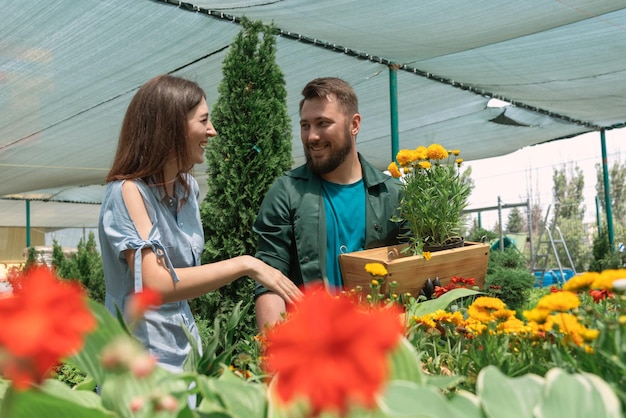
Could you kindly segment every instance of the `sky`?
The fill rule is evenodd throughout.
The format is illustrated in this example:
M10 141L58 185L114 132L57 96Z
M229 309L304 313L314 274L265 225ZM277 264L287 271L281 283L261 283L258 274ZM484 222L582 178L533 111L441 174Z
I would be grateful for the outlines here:
M470 197L468 209L474 209L497 206L499 195L502 204L513 204L524 203L530 198L531 202L538 200L543 209L543 218L552 202L553 170L566 167L566 175L570 178L570 170L576 165L582 169L584 177L585 222L596 223L596 174L595 163L602 163L601 139L600 132L593 132L572 138L524 148L508 155L486 159L463 162L465 167L472 167L472 177L475 187ZM608 168L616 161L624 162L626 158L626 128L605 131ZM497 210L481 212L481 223L483 228L492 230L498 219ZM505 227L510 209L502 210L502 222ZM525 216L524 208L520 206L523 216Z

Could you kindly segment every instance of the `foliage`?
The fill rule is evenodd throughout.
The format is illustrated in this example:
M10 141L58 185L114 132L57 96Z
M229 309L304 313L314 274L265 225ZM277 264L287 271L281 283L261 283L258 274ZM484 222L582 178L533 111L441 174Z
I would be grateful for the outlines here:
M626 270L584 274L561 291L554 293L542 289L534 307L549 315L544 323L534 322L538 317L524 313L526 320L518 319L498 298L476 297L478 293L469 289L454 289L437 299L408 305L404 317L408 326L406 337L386 354L386 361L371 360L373 364L389 364L385 383L371 405L358 406L352 402L354 393L346 392L347 408L341 416L347 418L368 416L373 418L413 416L444 417L554 417L558 418L599 417L623 418L626 381L626 277ZM98 322L97 330L88 335L84 347L68 361L87 373L91 380L71 388L51 378L27 390L16 390L11 381L0 379L0 415L21 418L36 416L57 416L89 418L138 417L310 417L309 391L318 388L319 379L327 379L326 373L305 373L297 384L307 388L300 399L287 403L278 400L275 377L242 373L224 364L209 376L201 372L207 365L199 356L190 356L187 372L174 374L152 366L141 347L129 336L125 324L110 314L101 304L91 301L89 306ZM300 344L318 345L320 336L300 325L292 328L289 337ZM378 339L381 331L369 332L369 319L359 324L358 341L366 341L368 334ZM597 301L585 290L585 286L595 289L610 289L616 294ZM577 326L569 328L552 327L552 321L567 315L575 319ZM298 353L288 349L284 354L298 367L309 362ZM322 399L320 417L338 417L328 400ZM389 307L362 306L363 314L375 316ZM328 339L346 328L337 324L333 332L323 337ZM189 407L188 396L195 395L198 403L194 409ZM233 314L232 326L245 311L244 307ZM347 333L337 337L348 343L355 337ZM101 397L93 393L95 383L101 388ZM469 297L476 298L468 306L461 302ZM214 358L215 351L207 348L207 358ZM352 325L353 314L343 313ZM334 348L343 351L345 343ZM285 324L293 319L288 314Z
M535 283L535 278L528 270L526 266L526 261L523 255L514 248L505 248L503 252L498 250L490 252L485 281L485 291L490 295L502 299L510 308L515 310L521 308L527 301L529 294Z
M590 260L590 244L583 220L585 211L583 194L584 186L584 177L581 169L576 164L562 167L553 171L553 189L554 211L552 218L549 222L549 228L555 241L561 240L556 227L560 229L564 242L567 247L568 255L563 245L555 245L558 257L557 261L547 238L543 239L537 245L545 250L540 253L547 255L544 266L560 266L569 267L571 258L573 268L577 271L583 271L588 268Z
M459 238L462 224L462 211L466 208L471 190L471 183L465 181L459 170L463 160L458 157L461 151L455 150L449 151L439 144L432 144L427 147L420 146L414 150L400 150L396 156L397 163L393 161L388 168L393 177L400 178L403 195L399 203L397 221L405 220L408 228L407 236L409 244L406 251L413 255L421 254L425 246L440 246Z
M582 220L584 216L585 208L583 204L584 200L583 189L584 191L584 176L581 169L576 165L570 165L568 173L566 173L566 166L561 167L559 170L553 168L553 195L555 210L553 222L554 227L561 218Z
M527 228L525 219L522 216L521 212L518 207L513 207L509 214L506 227L506 232L511 233L517 233L525 231Z
M105 286L103 266L101 257L97 249L94 232L90 232L86 242L82 237L77 246L77 251L68 257L64 255L62 247L54 240L53 247L52 264L55 268L58 275L63 278L77 280L82 283L87 290L90 298L103 304L106 290Z
M526 269L495 268L485 277L485 290L487 294L502 299L511 309L518 310L525 304L536 281L535 277Z
M599 272L608 269L615 269L624 267L626 263L626 253L615 251L611 248L608 237L606 224L600 234L596 234L594 237L592 252L593 258L588 269L591 271L595 271Z
M262 24L242 19L241 24L243 28L235 38L222 64L223 78L218 87L219 97L212 111L212 120L218 131L218 136L212 139L207 147L208 183L208 193L201 205L201 216L206 239L202 263L213 262L245 254L253 254L256 247L256 239L252 230L253 223L263 198L273 181L291 166L291 127L286 107L286 90L283 74L276 62L273 29ZM238 280L210 294L191 301L191 307L196 315L206 318L219 318L224 321L224 312L230 311L238 300L252 301L252 281L246 278ZM243 322L238 340L252 333L256 327L253 316L247 316Z
M466 239L471 242L476 242L487 243L494 239L498 238L498 234L494 231L487 230L481 227L474 225L474 226L467 236Z

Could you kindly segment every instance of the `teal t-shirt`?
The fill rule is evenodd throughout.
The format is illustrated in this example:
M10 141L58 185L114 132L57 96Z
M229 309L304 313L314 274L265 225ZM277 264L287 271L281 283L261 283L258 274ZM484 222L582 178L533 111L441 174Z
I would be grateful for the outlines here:
M322 181L326 218L327 239L326 270L328 282L331 288L342 289L342 279L338 259L339 254L363 250L365 240L365 205L366 199L364 183L362 179L355 183L346 185Z

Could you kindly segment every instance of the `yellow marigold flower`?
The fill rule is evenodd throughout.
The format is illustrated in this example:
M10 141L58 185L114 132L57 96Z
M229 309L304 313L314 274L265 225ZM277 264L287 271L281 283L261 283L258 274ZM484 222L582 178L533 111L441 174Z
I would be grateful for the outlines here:
M580 300L576 293L565 291L560 292L551 293L542 297L537 304L537 309L544 309L552 311L565 312L580 306Z
M414 159L415 154L410 150L403 149L398 152L396 156L396 159L399 165L403 167L407 166L413 162L413 157Z
M457 167L460 167L462 164L464 160L461 158L457 158L455 161L457 165Z
M432 144L427 147L427 158L430 160L443 160L447 158L448 158L448 152L444 147L439 144Z
M365 270L371 275L377 277L385 277L388 273L384 265L380 263L367 263L365 266Z
M431 168L431 163L427 161L420 161L419 160L418 165L421 169L427 170Z
M378 280L374 279L372 279L371 282L372 286L379 286L379 284Z
M415 149L416 160L423 160L428 158L427 148L425 146L421 145Z
M437 325L435 321L428 315L427 315L419 317L415 316L412 317L412 321L417 325L423 324L425 327L430 328L436 328Z
M423 251L422 254L423 258L428 261L432 258L432 253L428 251Z
M526 310L521 314L528 320L540 324L544 323L547 318L551 312L549 309L540 309L536 308L531 310Z
M618 323L623 326L624 325L626 325L626 315L620 315L618 318Z
M599 276L599 273L595 272L586 272L579 275L577 275L569 279L563 286L563 290L572 292L576 292L588 289Z
M578 346L582 346L585 341L590 341L597 338L599 334L599 331L585 328L582 324L580 324L576 316L568 313L559 313L550 316L546 322L546 329L556 330L562 334L563 334L565 343L569 343L571 342ZM548 322L550 326L548 329Z
M514 316L512 316L505 321L501 323L497 326L497 330L503 333L508 334L528 334L532 333L531 327L526 324L522 321Z
M626 269L608 269L602 271L599 275L600 277L596 280L594 282L591 287L595 289L606 290L613 290L613 282L619 279L626 278Z
M392 177L396 178L400 178L402 175L396 163L394 162L393 162L389 164L387 168L390 173Z
M458 156L460 154L460 150L456 149L449 151L449 153L455 155L453 156Z
M488 323L496 319L494 313L505 309L507 307L502 300L498 298L482 296L476 299L469 307L467 311L470 318L484 323Z
M594 329L583 328L585 329L580 333L584 340L587 341L592 341L597 339L601 331Z
M506 309L500 309L502 310L497 310L493 312L493 315L494 319L501 320L507 320L510 318L515 316L515 311Z
M478 335L482 334L485 330L489 330L488 329L487 325L480 321L470 318L466 321L465 327L473 334Z

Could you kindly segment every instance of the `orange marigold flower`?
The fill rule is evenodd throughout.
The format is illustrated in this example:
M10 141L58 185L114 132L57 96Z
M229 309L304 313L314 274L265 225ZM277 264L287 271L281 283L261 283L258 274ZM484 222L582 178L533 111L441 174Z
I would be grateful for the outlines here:
M421 145L414 150L415 152L416 160L423 160L428 158L427 149L425 146Z
M142 292L132 294L126 306L126 316L131 323L141 319L146 311L160 306L163 302L163 298L160 293L150 288L144 287Z
M83 347L84 335L94 329L96 325L95 318L89 309L85 289L77 282L57 279L51 270L46 267L34 267L26 271L20 282L20 287L14 290L12 297L0 299L0 317L3 323L0 329L0 346L4 352L0 364L2 374L13 381L14 386L18 389L25 389L32 384L41 382L61 359L75 353Z
M586 272L575 276L571 278L564 284L562 288L566 291L575 292L583 290L588 289L599 276L599 273L595 272Z
M432 144L427 147L427 158L431 160L442 160L448 158L448 152L442 145L438 144Z
M396 178L400 178L402 175L396 163L394 162L393 162L389 164L387 168L390 173L392 177Z
M468 308L468 314L470 318L484 323L488 323L497 319L498 312L506 309L505 303L499 298L483 296L484 297L478 297Z
M580 300L576 293L565 291L552 293L546 295L541 298L536 305L536 309L564 312L576 308L580 306Z
M403 167L404 167L412 163L414 160L415 155L414 154L411 150L406 150L404 149L399 151L396 155L396 159L399 165Z
M331 297L321 286L306 290L304 299L289 308L287 319L267 331L266 370L272 374L277 374L276 391L282 401L287 402L303 397L309 400L313 415L318 415L323 411L336 411L344 414L353 402L369 408L374 406L375 396L382 388L388 373L387 355L400 341L403 328L396 310L370 307L366 309L347 297Z
M626 269L606 269L599 273L599 277L595 280L591 287L595 289L604 290L613 290L613 282L617 281L617 280L626 278Z
M418 166L423 169L426 170L430 169L432 166L432 164L428 161L419 161Z
M379 263L366 263L365 268L366 272L373 276L379 277L383 277L387 275L388 274L387 270L383 264Z

